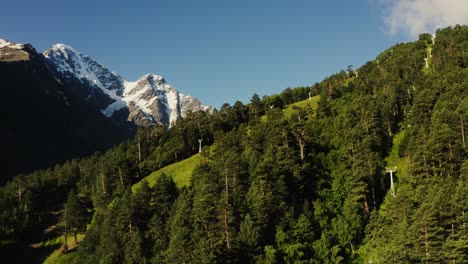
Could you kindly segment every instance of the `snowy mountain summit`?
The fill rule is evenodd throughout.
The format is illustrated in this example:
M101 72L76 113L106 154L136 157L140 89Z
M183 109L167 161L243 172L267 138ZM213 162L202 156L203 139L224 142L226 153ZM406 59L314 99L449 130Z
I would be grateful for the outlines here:
M114 72L109 71L106 67L71 47L63 44L57 44L46 50L43 54L50 64L57 72L61 80L71 86L75 93L89 103L99 108L104 115L115 120L124 119L139 126L145 126L157 124L162 124L168 127L180 118L184 118L189 111L200 111L211 112L215 109L210 106L205 106L197 99L191 96L182 94L166 82L162 76L147 74L133 82L127 81Z

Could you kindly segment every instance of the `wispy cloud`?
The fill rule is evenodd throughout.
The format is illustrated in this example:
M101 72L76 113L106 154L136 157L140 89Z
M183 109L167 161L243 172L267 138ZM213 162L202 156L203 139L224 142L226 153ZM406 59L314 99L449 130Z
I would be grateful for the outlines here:
M383 9L383 19L387 31L391 36L402 33L415 39L420 33L433 33L437 28L441 28L458 24L468 24L468 0L377 0Z

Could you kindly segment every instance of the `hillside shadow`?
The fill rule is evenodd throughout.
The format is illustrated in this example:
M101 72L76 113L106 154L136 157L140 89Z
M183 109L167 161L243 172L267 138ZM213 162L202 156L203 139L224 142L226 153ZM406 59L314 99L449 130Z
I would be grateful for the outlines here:
M47 257L51 254L56 250L60 248L60 245L52 245L37 247L33 247L29 245L19 244L13 243L15 244L10 244L0 247L0 254L2 257L2 263L27 263L36 264L43 263Z
M53 253L56 250L60 248L61 244L53 241L61 235L56 225L58 222L58 213L54 211L48 213L45 217L44 225L30 230L18 238L16 242L6 243L0 246L1 263L29 263L34 264L39 263L43 263L47 257Z

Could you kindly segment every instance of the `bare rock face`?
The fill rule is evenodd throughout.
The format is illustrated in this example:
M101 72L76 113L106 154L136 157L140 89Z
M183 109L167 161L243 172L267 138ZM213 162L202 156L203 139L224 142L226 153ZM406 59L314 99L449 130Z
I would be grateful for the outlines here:
M128 105L129 112L127 120L139 125L140 126L150 126L154 124L154 122L150 119L145 114L138 106L136 106L134 102L130 102Z
M25 61L30 59L31 55L30 51L34 51L33 53L35 53L34 49L31 45L27 44L23 44L15 43L2 39L0 39L0 61L8 62L21 61Z
M163 77L151 74L146 74L134 82L127 81L117 74L109 70L89 57L64 44L56 44L44 52L45 57L56 71L59 78L74 89L83 99L96 107L107 117L115 119L125 119L118 122L128 121L138 126L162 125L169 127L180 118L184 118L189 111L203 111L212 113L213 107L203 105L200 101L193 97L180 93L166 82Z

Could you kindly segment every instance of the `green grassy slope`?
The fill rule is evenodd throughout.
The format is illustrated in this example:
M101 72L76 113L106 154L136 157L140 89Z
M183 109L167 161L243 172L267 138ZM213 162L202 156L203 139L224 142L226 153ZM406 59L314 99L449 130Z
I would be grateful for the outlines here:
M294 111L294 109L299 108L311 107L312 110L316 110L318 106L318 103L320 99L320 98L319 94L315 96L311 97L311 100L307 99L289 105L285 108L282 110L284 115L287 119L291 118L291 116ZM263 115L260 120L263 122L267 122L267 116Z
M400 188L405 188L402 184L406 183L410 180L409 173L409 161L407 157L400 157L399 154L400 145L402 140L405 136L405 131L403 130L393 136L393 145L390 153L385 159L387 168L392 169L396 166L396 172L393 173L394 182L395 186L395 192L398 193L399 185L400 183ZM390 181L389 180L390 175L387 171L385 174L386 180ZM382 203L382 208L386 207L386 203ZM385 211L385 209L380 211L381 212ZM390 192L390 190L387 191Z
M169 165L158 170L152 173L144 178L148 181L150 188L155 184L158 177L163 173L172 176L178 188L189 185L191 176L193 171L197 165L201 162L203 158L200 154L196 154L191 157L176 163ZM141 183L141 181L132 187L132 191L136 191L139 187Z
M385 160L387 163L387 167L390 168L397 167L396 176L401 179L404 179L409 177L408 166L409 168L409 162L407 158L403 157L399 157L399 155L398 154L401 142L405 135L405 130L401 131L393 137L393 146L391 151L389 155Z
M283 114L284 114L286 118L290 118L292 113L293 113L295 108L304 108L310 105L311 109L316 110L318 106L318 103L320 99L320 97L318 94L317 96L313 96L310 100L308 99L294 103L289 105L284 109L283 110Z
M59 236L49 240L45 242L45 245L53 245L60 248L56 250L50 255L47 258L44 262L44 264L51 264L72 263L75 259L76 255L75 251L77 246L74 241L74 238L71 234L67 239L67 243L70 251L66 254L63 254L62 251L63 240L63 236ZM84 236L84 234L78 234L77 238L79 242L83 240Z

